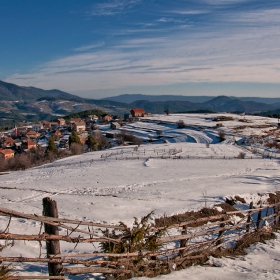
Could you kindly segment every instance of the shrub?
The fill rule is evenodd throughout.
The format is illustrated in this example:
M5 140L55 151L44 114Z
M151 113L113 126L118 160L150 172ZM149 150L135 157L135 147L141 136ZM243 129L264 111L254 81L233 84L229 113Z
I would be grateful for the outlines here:
M244 152L240 152L237 157L239 159L244 159L246 155L246 153Z
M169 113L170 115L170 110L168 109L164 110L164 111L168 117Z
M229 116L218 116L214 118L213 117L213 121L217 122L222 121L230 121L234 120L233 117Z
M178 129L185 128L185 124L183 120L179 120L177 123L177 127L180 128Z
M115 244L111 242L102 242L101 245L102 251L108 253L123 253L127 252L131 253L136 252L142 252L147 251L154 252L158 250L162 244L158 242L158 238L159 238L165 233L165 229L155 232L151 232L151 224L147 223L153 214L153 211L143 218L139 222L137 218L134 218L133 228L129 228L127 225L120 221L120 226L124 228L121 232L121 234L117 234L116 230L111 231L111 232L107 229L103 231L104 236L115 239L121 237L122 242Z
M96 138L92 135L89 135L87 140L86 143L91 150L93 151L97 151L98 149L98 142Z
M157 130L156 133L158 137L158 138L162 137L163 134L162 130Z
M101 134L100 130L95 130L94 132L94 136L98 143L98 149L101 150L105 149L110 147L110 143L107 138L103 135Z
M73 155L78 155L82 153L82 148L81 144L75 143L75 142L70 145L70 150Z
M7 161L6 161L2 158L0 158L0 172L8 170L7 169Z
M54 141L55 141L53 137L50 137L48 141L48 147L47 145L46 153L50 153L51 152L57 154L58 152L58 150Z
M0 267L0 279L3 280L8 280L10 278L12 269L11 266L12 265L7 265L1 264ZM5 245L4 246L0 244L0 252L9 245L11 244Z
M219 138L221 143L223 141L225 140L225 132L223 130L219 130L218 135Z
M31 167L31 160L29 155L24 153L25 154L17 154L12 158L10 158L7 162L7 169L12 170L24 170Z
M126 141L131 142L132 144L140 146L143 142L143 139L134 135L130 133L127 133L126 130L122 130L118 137L117 142L120 146L122 144Z
M72 131L70 136L69 137L69 145L71 145L71 143L76 143L81 144L81 142L77 132L76 131Z

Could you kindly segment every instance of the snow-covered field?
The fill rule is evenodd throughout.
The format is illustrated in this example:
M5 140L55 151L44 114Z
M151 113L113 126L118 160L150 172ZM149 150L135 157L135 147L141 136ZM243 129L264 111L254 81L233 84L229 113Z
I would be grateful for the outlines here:
M217 143L215 123L211 122L208 115L194 115L164 116L158 115L153 117L153 121L168 121L173 129L161 128L164 133L176 133L189 135L197 141L175 141L171 143L142 145L134 152L134 146L118 147L108 150L89 153L60 160L48 165L2 175L0 185L0 197L1 207L41 215L42 211L42 198L48 196L57 201L60 217L104 223L117 223L121 221L131 225L134 217L142 217L154 209L156 216L176 214L191 210L198 210L206 205L210 207L224 201L225 196L239 195L245 198L247 203L261 199L263 194L280 190L280 167L278 159L263 159L246 151L249 159L240 159L234 158L245 149L232 143L233 127L240 121L223 122L225 131L230 135L225 143ZM278 238L267 243L252 246L247 256L243 256L235 260L229 259L209 260L218 267L193 267L184 271L174 272L169 275L157 277L164 280L183 279L260 279L279 279L280 245L279 234ZM3 254L30 257L39 256L39 242L21 242L17 241L14 247L4 250ZM10 233L39 233L40 223L20 219L13 219L10 226ZM74 249L74 245L62 243L62 252L91 252L97 249L89 245L80 244ZM181 118L187 124L200 126L201 130L175 129L174 124ZM47 271L46 266L39 265L19 266L31 272ZM256 125L268 124L269 119L265 118L245 116ZM157 130L159 124L143 122L141 130ZM1 231L6 228L8 219L0 216ZM255 128L254 135L262 133L261 128ZM97 279L98 275L86 278ZM182 157L174 160L174 155ZM82 275L74 279L83 279ZM236 120L241 117L233 115ZM136 123L138 129L141 123ZM247 136L247 130L243 133ZM211 143L209 147L205 143Z

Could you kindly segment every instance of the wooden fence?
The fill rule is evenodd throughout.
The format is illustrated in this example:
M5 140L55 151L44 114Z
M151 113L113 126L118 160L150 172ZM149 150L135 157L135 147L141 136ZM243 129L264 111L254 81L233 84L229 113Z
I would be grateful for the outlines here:
M18 240L42 242L46 242L47 257L29 258L23 256L13 257L0 256L0 262L9 262L44 263L48 266L49 276L14 276L10 279L65 279L69 275L96 273L108 274L110 279L127 279L134 276L153 276L184 268L191 264L203 263L211 255L216 255L237 248L237 245L255 236L270 235L275 227L279 225L280 207L280 202L262 207L258 204L255 208L251 202L249 209L244 211L224 212L218 215L186 221L176 224L162 226L148 225L142 239L155 241L159 246L157 250L142 249L132 250L125 246L128 240L132 240L133 228L129 229L123 224L117 225L112 225L58 218L57 203L49 198L43 198L43 216L28 214L0 207L0 214L7 217L7 227L0 232L0 239L9 241ZM113 248L121 244L125 250L117 253L113 251L77 254L73 253L60 254L60 242L70 242L75 246L80 243L89 243L108 244ZM38 234L10 233L9 228L14 218L29 219L39 222L41 226ZM58 231L59 227L64 234L60 235ZM138 245L144 243L141 239ZM143 225L137 229L144 229ZM44 231L41 230L44 224Z

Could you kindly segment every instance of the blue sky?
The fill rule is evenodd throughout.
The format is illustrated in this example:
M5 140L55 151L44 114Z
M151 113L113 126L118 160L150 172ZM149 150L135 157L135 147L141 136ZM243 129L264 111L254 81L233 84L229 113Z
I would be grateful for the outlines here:
M280 0L270 0L168 0L113 0L109 1L87 0L0 0L0 80L24 86L33 86L45 89L58 89L89 98L99 98L122 94L137 94L220 95L280 97Z

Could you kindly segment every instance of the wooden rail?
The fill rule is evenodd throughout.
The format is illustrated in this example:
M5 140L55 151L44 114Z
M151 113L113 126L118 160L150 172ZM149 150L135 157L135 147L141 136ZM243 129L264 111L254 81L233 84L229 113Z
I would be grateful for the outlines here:
M60 253L59 250L53 253L48 250L47 257L43 258L9 257L0 257L0 262L15 262L42 263L58 265L69 264L61 267L57 275L45 276L36 276L36 279L67 279L64 274L74 275L77 274L98 273L118 275L129 275L126 277L131 277L133 270L133 261L138 260L137 263L144 258L146 267L154 267L155 262L159 265L165 267L172 261L182 268L189 262L204 258L219 250L225 250L235 245L246 237L256 233L262 234L267 233L271 230L270 226L275 226L279 224L280 208L280 202L264 206L253 209L252 202L248 210L229 212L225 212L221 214L209 217L186 221L168 226L164 228L151 225L149 235L145 238L154 238L159 231L163 230L167 230L167 235L156 238L157 242L163 245L156 251L140 251L117 253L96 252L90 253ZM96 242L106 244L122 244L129 237L127 232L123 226L102 224L84 221L80 221L55 217L40 216L33 214L27 214L1 207L0 208L0 214L10 217L7 227L4 231L0 233L0 239L7 240L13 240L57 242L59 241L73 243L91 243ZM11 222L11 217L29 219L37 221L46 225L54 226L71 232L66 235L60 235L56 233L49 233L45 232L37 234L18 234L8 232L9 226ZM92 231L79 228L81 226L90 226L98 228L106 228L108 232L114 230L120 233L113 238L105 236L101 230L99 234L93 234ZM23 278L26 276L14 276L14 279L35 279L31 277ZM177 229L178 234L170 235L169 229ZM235 216L241 214L244 216L237 221ZM83 267L74 267L68 265L83 265ZM75 228L69 225L77 225ZM164 244L168 244L168 250L166 247ZM139 276L145 276L145 274L139 274ZM76 232L77 236L73 236Z

